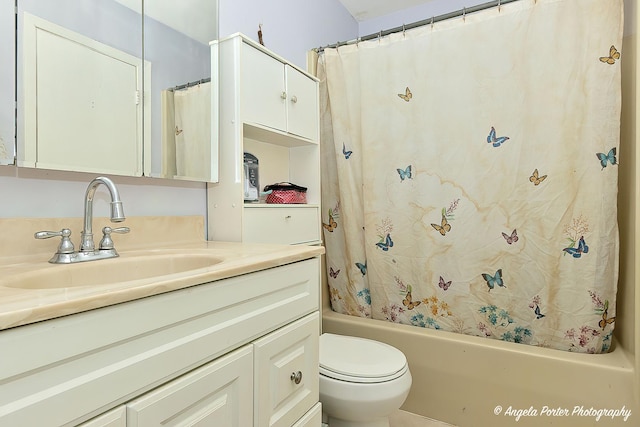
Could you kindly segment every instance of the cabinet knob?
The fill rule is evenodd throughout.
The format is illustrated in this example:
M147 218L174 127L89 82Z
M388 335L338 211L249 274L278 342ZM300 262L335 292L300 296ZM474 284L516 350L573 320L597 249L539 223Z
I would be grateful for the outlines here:
M299 384L301 382L302 378L302 372L300 371L296 371L298 372L292 372L290 378L295 384Z
M291 100L293 103L297 103L297 96L294 95L291 99Z
M286 91L285 93L284 90L281 94L281 99L285 100L287 97Z

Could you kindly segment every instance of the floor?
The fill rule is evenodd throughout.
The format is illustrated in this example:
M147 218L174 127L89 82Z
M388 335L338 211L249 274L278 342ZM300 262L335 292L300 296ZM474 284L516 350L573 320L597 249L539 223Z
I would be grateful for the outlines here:
M390 416L390 427L455 427L450 424L430 419L422 416L399 410Z
M415 414L400 410L398 410L389 417L390 427L456 427L452 425L444 422L438 421ZM324 419L321 427L330 427Z

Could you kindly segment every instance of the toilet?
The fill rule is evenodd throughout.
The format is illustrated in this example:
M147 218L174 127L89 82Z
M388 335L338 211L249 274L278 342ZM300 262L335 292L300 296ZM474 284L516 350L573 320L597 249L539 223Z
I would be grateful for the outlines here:
M325 419L330 427L389 427L388 416L403 404L410 390L412 379L405 355L395 347L376 341L362 338L325 333L320 336L319 370L320 374L319 382L320 398Z

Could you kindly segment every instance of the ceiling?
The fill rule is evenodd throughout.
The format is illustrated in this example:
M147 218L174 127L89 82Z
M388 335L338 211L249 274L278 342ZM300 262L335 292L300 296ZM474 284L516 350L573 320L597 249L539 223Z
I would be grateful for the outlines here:
M357 21L363 21L398 11L429 2L434 0L339 0Z

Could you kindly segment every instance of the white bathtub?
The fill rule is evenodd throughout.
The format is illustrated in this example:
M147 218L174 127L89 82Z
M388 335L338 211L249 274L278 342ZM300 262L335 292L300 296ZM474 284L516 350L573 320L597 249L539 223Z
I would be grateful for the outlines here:
M639 384L634 369L635 362L629 353L614 343L612 353L597 355L579 354L452 333L339 314L331 311L325 298L322 331L369 338L385 342L402 350L407 357L413 377L413 384L409 397L401 409L462 427L505 426L602 426L615 425L640 426ZM597 422L598 410L617 410L632 410L625 423L623 415L613 418L603 415Z

